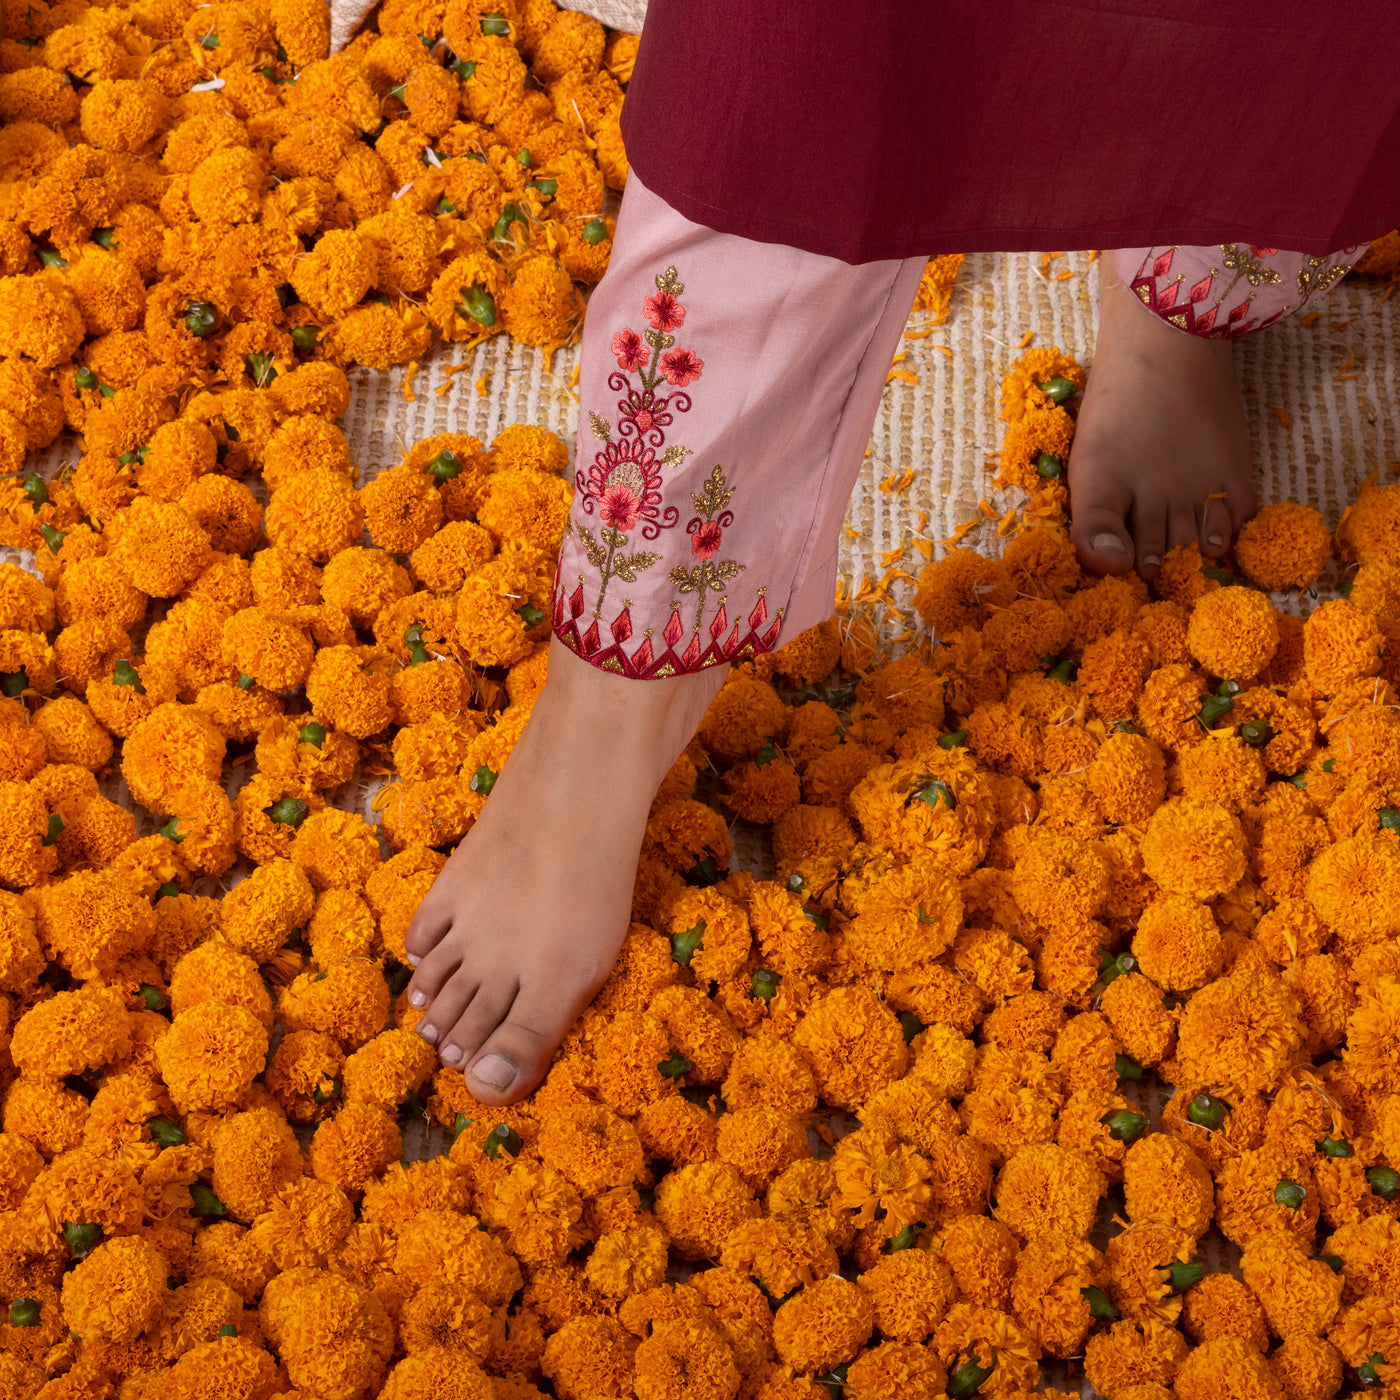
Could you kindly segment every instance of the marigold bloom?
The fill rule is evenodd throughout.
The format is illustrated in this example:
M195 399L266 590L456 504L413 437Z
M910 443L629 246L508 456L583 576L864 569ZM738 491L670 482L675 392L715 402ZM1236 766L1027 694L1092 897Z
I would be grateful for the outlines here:
M655 1214L670 1236L672 1249L682 1258L699 1259L718 1256L728 1235L738 1224L759 1214L759 1207L741 1176L733 1167L723 1163L697 1163L672 1170L657 1186Z
M86 1339L131 1342L153 1323L165 1302L167 1265L159 1250L145 1239L129 1236L110 1240L98 1246L65 1277L62 1293L65 1318L72 1330Z
M182 1112L231 1109L265 1065L269 1034L250 1010L212 999L193 1006L176 1019L168 1033L156 1045L156 1055L162 1076L176 1105Z
M554 1331L547 1342L541 1362L541 1370L551 1381L562 1400L591 1400L595 1396L622 1396L632 1387L632 1356L638 1341L612 1317L578 1317L565 1322Z
M1051 1229L1063 1229L1079 1237L1086 1238L1093 1224L1102 1182L1096 1167L1085 1156L1051 1142L1022 1148L1004 1164L997 1178L996 1196L999 1215L1011 1229L1025 1240Z
M1381 668L1386 639L1375 618L1343 597L1324 603L1310 614L1303 626L1303 668L1305 677L1322 695L1332 695L1354 680L1377 675Z
M1165 1385L1172 1380L1188 1351L1186 1339L1174 1328L1160 1321L1124 1319L1113 1323L1108 1329L1089 1338L1085 1355L1085 1374L1095 1388L1110 1396L1126 1395L1132 1387L1154 1384Z

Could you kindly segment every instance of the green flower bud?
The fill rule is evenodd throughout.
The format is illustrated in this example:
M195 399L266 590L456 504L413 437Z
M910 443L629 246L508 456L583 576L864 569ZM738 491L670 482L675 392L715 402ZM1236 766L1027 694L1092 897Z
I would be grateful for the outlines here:
M514 1157L518 1157L523 1148L523 1141L515 1129L502 1122L493 1128L487 1136L484 1146L485 1155L492 1160L496 1160L503 1149Z
M433 458L428 465L428 473L437 481L441 483L455 478L460 473L461 465L453 452L449 449L444 449Z
M1252 747L1265 747L1273 738L1275 733L1267 720L1261 718L1247 721L1239 728L1239 737L1248 745Z
M942 735L937 741L939 746L944 749L949 750L962 746L966 743L967 735L966 728Z
M309 813L309 805L305 800L297 798L283 798L263 811L274 823L290 825L294 828L299 827Z
M220 46L220 40L218 34L212 31L202 36L199 42L202 49L211 50Z
M1172 1293L1180 1293L1200 1282L1206 1272L1204 1264L1196 1262L1185 1263L1174 1261L1157 1267L1164 1269L1168 1274L1168 1283Z
M240 690L245 692L249 691L255 687L256 681L254 677L245 673L240 672L238 678L237 685Z
M342 1086L339 1080L332 1079L328 1088L323 1088L319 1082L312 1092L313 1101L318 1104L324 1104L333 1101L340 1096Z
M482 764L473 774L469 782L470 790L484 797L489 796L497 780L498 774L487 766Z
M138 989L138 993L142 999L146 1010L154 1012L161 1012L167 1009L169 1004L168 999L162 994L158 988L148 983L142 983Z
M1229 679L1223 679L1216 685L1215 694L1219 696L1233 698L1241 692L1242 686L1237 680Z
M950 811L956 808L956 800L949 783L939 779L932 779L929 783L914 794L915 798L935 809L943 802Z
M1336 1274L1342 1273L1344 1266L1344 1261L1340 1256L1333 1254L1320 1256L1320 1262L1324 1263Z
M702 919L689 929L672 934L670 940L673 960L686 966L690 965L694 952L701 948L707 923Z
M66 537L65 533L48 524L40 524L40 532L52 554L58 553Z
M208 1186L201 1182L195 1182L190 1188L192 1200L191 1214L197 1218L221 1218L227 1215L226 1207Z
M55 249L40 246L34 250L37 258L42 268L67 268L69 265L66 259Z
M462 300L455 305L454 309L458 315L471 319L488 328L495 327L497 318L496 306L492 296L480 285L475 284L469 288L464 286L459 289Z
M904 1250L915 1246L924 1227L923 1222L914 1222L902 1228L896 1235L884 1241L883 1253L890 1254Z
M830 923L829 916L823 911L808 906L803 909L804 915L821 931L827 931Z
M1116 1053L1114 1062L1115 1074L1119 1079L1140 1080L1143 1076L1143 1071L1140 1065L1128 1056Z
M171 880L160 884L152 903L159 902L160 898L171 897L178 897L181 893L179 885Z
M1287 1208L1295 1210L1301 1207L1307 1194L1306 1189L1294 1181L1284 1178L1277 1183L1274 1193L1274 1202Z
M16 698L22 695L25 690L29 688L29 680L26 670L22 668L16 672L0 674L0 693L9 698Z
M1227 696L1212 696L1205 699L1196 717L1203 726L1208 729L1233 709L1234 700Z
M519 205L512 202L505 205L494 226L492 236L492 241L505 241L511 238L510 230L512 225L516 223L528 224L527 218Z
M1217 568L1207 567L1202 570L1204 577L1225 586L1229 586L1235 584L1235 577L1231 572Z
M247 372L257 388L266 387L278 376L273 364L273 357L271 353L252 352L244 356L244 362Z
M839 1400L843 1394L849 1368L849 1363L843 1363L824 1375L815 1377L815 1383L825 1389L834 1400Z
M308 324L304 324L294 328L291 333L294 348L297 353L305 355L310 354L316 349L320 332L318 327Z
M607 227L603 219L597 216L593 216L585 222L580 234L584 242L590 246L595 246L602 242L608 235Z
M454 64L452 69L458 76L464 82L472 78L477 68L477 62L462 60Z
M1232 1107L1228 1102L1206 1093L1194 1095L1188 1104L1187 1115L1189 1121L1210 1131L1218 1131L1223 1128L1226 1116Z
M1377 1365L1384 1365L1388 1364L1384 1355L1379 1353L1371 1353L1367 1361L1357 1368L1357 1375L1361 1384L1366 1387L1381 1384L1381 1380L1376 1369Z
M182 842L188 833L179 829L182 819L177 816L172 816L159 829L158 834L178 844Z
M1135 1140L1141 1133L1148 1122L1145 1115L1127 1109L1109 1111L1100 1118L1099 1122L1108 1128L1110 1137L1120 1142L1129 1143Z
M9 1309L9 1322L11 1326L23 1328L38 1327L41 1319L41 1305L36 1299L19 1297L11 1301Z
M788 892L795 894L801 893L805 889L806 881L804 877L799 873L794 872L788 876L785 885Z
M62 1237L69 1248L74 1259L84 1259L102 1240L103 1232L100 1224L65 1222L62 1228Z
M328 732L323 725L315 721L311 721L301 728L298 735L298 741L311 744L319 748L323 746Z
M518 162L522 167L529 168L532 163L532 159L531 154L528 148L521 148L516 158Z
M658 1063L658 1069L663 1076L670 1078L677 1078L689 1072L693 1067L691 1062L678 1052L673 1050L666 1059Z
M539 626L544 620L546 615L543 611L528 603L522 605L515 610L527 631Z
M93 230L92 235L92 241L107 250L113 250L118 246L111 227L100 227Z
M81 366L75 373L75 386L78 391L90 391L99 387L99 381L97 376L89 367Z
M36 511L49 501L49 496L46 481L35 471L27 471L20 476L20 481L23 493L28 499L32 510Z
M1373 1193L1386 1201L1394 1200L1400 1193L1400 1173L1390 1166L1377 1166L1366 1170L1366 1179Z
M1330 1136L1316 1143L1317 1148L1330 1158L1351 1158L1354 1154L1354 1148L1344 1139Z
M1379 826L1383 830L1395 832L1400 830L1400 810L1389 808L1381 808L1378 813Z
M218 1339L220 1339L238 1336L238 1329L235 1324L227 1323L220 1326L218 1333Z
M950 1374L946 1394L954 1400L968 1400L977 1394L981 1386L992 1374L996 1365L996 1357L992 1358L991 1366L982 1366L975 1351L970 1351L968 1360L956 1367Z
M1052 679L1064 684L1072 684L1078 676L1079 663L1071 659L1067 658L1059 661L1046 672L1047 678Z
M557 180L550 178L546 178L531 182L531 187L538 191L543 199L552 199L557 192L558 184Z
M1056 480L1061 476L1063 469L1063 462L1060 456L1046 452L1040 452L1033 458L1033 464L1038 475L1042 478L1048 480Z
M57 814L51 814L48 819L46 835L42 839L42 846L50 846L54 844L66 826L62 817Z
M1098 996L1114 981L1119 977L1135 970L1137 966L1136 957L1130 952L1125 952L1115 956L1106 950L1101 954L1098 977L1091 990L1091 996Z
M417 666L429 662L431 659L422 641L423 631L421 624L415 624L405 631L404 642L409 652L410 666Z
M493 12L481 15L481 32L487 36L508 36L510 32L510 25L503 15L497 12Z
M196 300L186 304L183 314L183 321L186 329L198 338L206 338L214 333L219 323L219 313L211 303Z
M474 1120L462 1112L458 1112L454 1115L453 1128L454 1141L459 1135L473 1124Z
M761 968L754 972L751 979L751 997L769 1001L775 994L782 979L781 974L770 970Z
M164 1116L158 1116L146 1121L146 1126L152 1139L161 1150L185 1145L188 1137L175 1122Z
M1119 1313L1103 1291L1095 1286L1081 1288L1081 1295L1089 1304L1092 1318L1112 1321L1119 1317Z
M1055 404L1061 403L1073 396L1076 391L1075 386L1071 380L1060 376L1056 376L1037 386L1041 392Z

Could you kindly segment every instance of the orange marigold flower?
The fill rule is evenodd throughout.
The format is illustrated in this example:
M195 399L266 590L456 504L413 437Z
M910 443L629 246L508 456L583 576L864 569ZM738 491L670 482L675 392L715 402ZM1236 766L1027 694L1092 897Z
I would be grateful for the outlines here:
M242 1007L212 1000L195 1005L176 1018L169 1032L156 1044L156 1055L161 1074L177 1108L184 1112L233 1108L264 1066L268 1045L268 1032L251 1012Z
M725 1163L712 1162L687 1165L669 1172L657 1186L655 1214L670 1236L672 1250L683 1259L717 1258L731 1230L743 1221L756 1217L761 1211L751 1192L736 1169Z
M1333 695L1353 681L1377 675L1382 665L1386 639L1375 618L1345 598L1338 598L1322 604L1310 614L1303 625L1303 669L1305 678L1323 695Z
M998 1212L1007 1225L1025 1239L1052 1229L1062 1229L1084 1239L1092 1227L1103 1182L1096 1167L1082 1154L1050 1142L1023 1148L1007 1161L998 1176L996 1192Z

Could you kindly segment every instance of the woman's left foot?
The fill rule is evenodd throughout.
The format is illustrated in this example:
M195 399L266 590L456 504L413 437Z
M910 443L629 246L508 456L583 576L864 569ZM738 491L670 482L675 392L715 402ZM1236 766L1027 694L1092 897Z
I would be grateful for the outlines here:
M1206 557L1219 557L1254 508L1248 429L1234 373L1230 343L1183 334L1149 312L1109 270L1105 253L1096 350L1078 420L1068 468L1073 538L1082 567L1091 574L1125 574L1134 567L1148 582L1156 576L1167 549L1197 543Z

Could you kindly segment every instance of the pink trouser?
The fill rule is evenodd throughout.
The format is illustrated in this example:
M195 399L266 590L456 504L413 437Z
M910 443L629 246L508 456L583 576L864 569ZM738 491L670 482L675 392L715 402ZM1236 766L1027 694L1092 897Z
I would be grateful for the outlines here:
M691 223L631 176L619 217L608 272L591 296L581 349L575 498L561 553L553 603L553 631L573 651L599 668L637 679L670 677L766 652L831 615L840 527L925 263L923 258L852 264L779 245L754 242ZM1228 245L1116 251L1112 267L1149 310L1183 331L1209 337L1237 337L1297 310L1343 275L1359 250L1349 249L1322 259L1273 249Z

